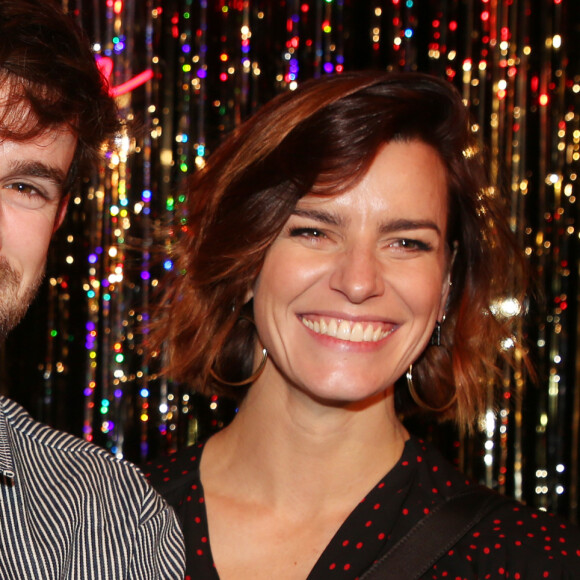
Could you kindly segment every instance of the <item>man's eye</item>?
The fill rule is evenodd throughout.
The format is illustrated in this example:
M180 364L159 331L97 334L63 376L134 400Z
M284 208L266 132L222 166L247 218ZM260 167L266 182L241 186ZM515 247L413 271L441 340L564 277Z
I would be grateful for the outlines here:
M38 209L44 206L48 201L48 199L44 192L34 185L24 182L12 182L5 184L2 188L8 197L8 202L20 207L31 209Z
M40 195L40 192L33 186L29 184L21 182L17 182L15 183L9 184L6 186L8 189L12 189L19 193L23 195L30 196Z

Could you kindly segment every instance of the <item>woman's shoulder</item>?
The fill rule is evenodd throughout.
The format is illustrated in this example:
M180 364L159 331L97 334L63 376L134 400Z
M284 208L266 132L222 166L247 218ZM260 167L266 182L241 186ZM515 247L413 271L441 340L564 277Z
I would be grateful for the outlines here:
M402 467L414 467L416 472L415 479L415 485L420 493L425 496L424 500L429 502L436 503L456 494L466 489L474 483L453 464L432 444L415 436L411 436L406 444L404 453L399 463Z
M560 516L525 505L513 499L507 498L502 502L498 502L495 508L476 524L433 569L434 578L444 578L452 574L467 578L476 577L495 579L506 578L556 578L565 579L580 578L580 528ZM415 480L417 500L430 509L453 496L464 493L474 487L480 488L452 465L431 444L415 438L408 447L407 462L416 461L420 466ZM490 490L489 495L498 495Z
M192 482L199 478L199 464L204 445L203 443L199 443L187 447L178 451L157 458L145 464L142 468L147 478L156 490L167 498L177 495L184 490L189 489Z
M551 513L528 506L514 500L509 500L491 513L483 520L474 532L476 539L487 538L496 540L495 546L499 547L503 543L507 542L530 551L539 550L548 557L561 558L572 557L580 567L580 528L562 517Z
M580 578L580 529L561 517L526 506L514 500L509 500L498 507L479 522L438 564L437 568L441 574L453 559L456 564L461 563L473 574L476 570L479 577L502 578Z

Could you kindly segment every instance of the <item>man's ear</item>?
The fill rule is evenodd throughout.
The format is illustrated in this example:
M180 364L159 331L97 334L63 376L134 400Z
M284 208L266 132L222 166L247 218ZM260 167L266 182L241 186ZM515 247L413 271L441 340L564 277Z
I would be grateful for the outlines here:
M55 218L53 230L53 235L57 231L62 224L64 220L66 213L70 197L70 194L66 194L60 199Z

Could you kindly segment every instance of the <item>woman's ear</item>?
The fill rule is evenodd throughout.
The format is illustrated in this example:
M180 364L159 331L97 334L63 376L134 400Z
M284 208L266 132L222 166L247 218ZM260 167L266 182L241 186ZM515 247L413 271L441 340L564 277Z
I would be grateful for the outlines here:
M447 309L449 295L451 287L450 276L445 276L442 286L440 305L438 314L437 319L440 323L444 319Z
M451 255L448 262L447 274L444 278L442 286L440 308L438 315L438 320L441 321L445 316L452 284L452 272L454 263L458 249L458 242L454 241Z

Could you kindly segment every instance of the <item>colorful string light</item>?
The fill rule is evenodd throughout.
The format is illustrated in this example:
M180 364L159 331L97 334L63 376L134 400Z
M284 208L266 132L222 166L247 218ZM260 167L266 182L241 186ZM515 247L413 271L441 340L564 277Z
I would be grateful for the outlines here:
M162 377L143 358L152 295L163 275L172 275L171 236L165 240L166 253L157 260L152 252L159 226L170 226L175 236L188 227L178 186L184 176L201 167L219 140L277 92L294 89L305 79L356 68L420 70L443 76L459 88L473 115L473 130L489 152L494 183L507 190L511 223L525 250L547 305L533 299L525 328L539 376L538 386L533 386L522 367L504 377L499 408L491 408L482 421L480 437L464 442L461 465L491 485L536 505L578 516L580 401L576 348L578 343L577 268L579 237L576 208L580 157L580 70L570 22L571 0L545 0L539 8L529 0L450 0L425 4L412 0L289 0L282 4L257 0L180 0L171 4L158 0L100 0L87 7L76 1L79 17L94 16L97 23L89 32L129 127L71 209L70 230L53 254L48 295L47 346L42 375L44 415L49 418L60 400L56 393L67 380L83 392L84 437L137 461L191 442L225 423L233 408L215 397L207 401ZM83 335L82 374L71 352L71 338ZM81 277L83 307L71 287ZM102 5L104 17L91 12Z

